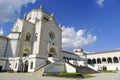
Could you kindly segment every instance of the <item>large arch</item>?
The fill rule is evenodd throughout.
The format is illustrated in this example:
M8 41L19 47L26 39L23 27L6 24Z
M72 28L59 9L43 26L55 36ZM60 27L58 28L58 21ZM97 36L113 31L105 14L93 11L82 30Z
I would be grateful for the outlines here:
M101 64L101 59L99 57L97 60L98 65L99 64Z
M28 56L30 52L28 48L25 48L24 50L23 57Z
M117 57L113 57L113 62L115 63L119 63L119 62Z
M56 55L56 49L52 47L51 47L49 51L50 53L49 52L49 57L52 57Z
M112 63L112 58L110 57L107 58L108 63Z
M92 60L90 59L88 59L87 62L88 64L92 64Z
M92 59L92 63L95 64L96 64L96 59Z
M102 58L102 62L106 62L106 58Z

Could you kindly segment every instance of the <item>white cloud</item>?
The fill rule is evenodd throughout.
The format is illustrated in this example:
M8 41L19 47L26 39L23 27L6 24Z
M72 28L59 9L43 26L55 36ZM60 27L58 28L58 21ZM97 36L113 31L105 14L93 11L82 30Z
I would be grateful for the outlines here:
M97 5L101 7L103 7L103 4L105 0L96 0Z
M72 27L66 27L63 29L62 38L62 46L63 50L71 50L75 48L76 47L80 47L85 46L92 43L96 41L97 37L92 35L93 34L91 34L87 32L85 31L87 30L83 30L81 29L77 31L74 31L76 30Z
M4 35L2 34L4 33L2 28L0 28L0 35Z
M0 0L0 23L5 23L6 22L15 20L20 13L21 9L21 8L23 5L27 5L29 3L35 3L36 0Z
M116 48L119 50L120 50L120 48Z

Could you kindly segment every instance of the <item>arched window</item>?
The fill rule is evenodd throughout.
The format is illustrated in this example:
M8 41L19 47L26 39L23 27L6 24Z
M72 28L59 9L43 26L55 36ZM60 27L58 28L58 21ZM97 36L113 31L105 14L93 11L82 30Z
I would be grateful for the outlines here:
M107 58L108 63L112 63L112 58L110 57Z
M102 58L102 62L106 62L106 58Z
M33 69L33 62L31 62L30 70L31 69Z
M115 63L119 63L118 58L117 57L113 57L114 64Z
M93 64L96 64L96 59L94 59L92 60Z
M30 41L31 35L32 34L28 33L26 35L26 41Z
M101 59L99 57L97 60L98 65L99 64L101 64Z
M87 60L88 64L92 64L92 60L90 59Z

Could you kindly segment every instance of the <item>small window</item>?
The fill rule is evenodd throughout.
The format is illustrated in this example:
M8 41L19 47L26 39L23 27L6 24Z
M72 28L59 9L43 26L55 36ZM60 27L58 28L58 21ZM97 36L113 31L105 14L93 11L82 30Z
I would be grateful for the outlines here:
M31 62L30 70L31 69L33 69L33 62Z
M35 41L37 41L37 33L35 33Z
M28 33L26 35L26 40L25 38L26 41L30 41L31 35L32 34Z

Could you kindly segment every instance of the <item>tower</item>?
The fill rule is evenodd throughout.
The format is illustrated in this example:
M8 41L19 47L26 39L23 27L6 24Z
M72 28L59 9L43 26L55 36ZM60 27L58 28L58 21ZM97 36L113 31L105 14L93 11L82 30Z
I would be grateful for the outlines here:
M27 14L26 15L26 20L33 24L34 24L34 31L33 36L34 34L33 38L34 38L32 46L32 54L39 54L47 56L47 57L58 56L60 55L62 48L61 50L62 43L61 38L62 40L62 32L61 27L60 29L56 23L55 23L54 19L54 15L52 14L50 14L41 8L39 9L34 9Z
M79 48L75 48L74 50L74 54L76 54L80 56L83 56L84 54L83 49Z

